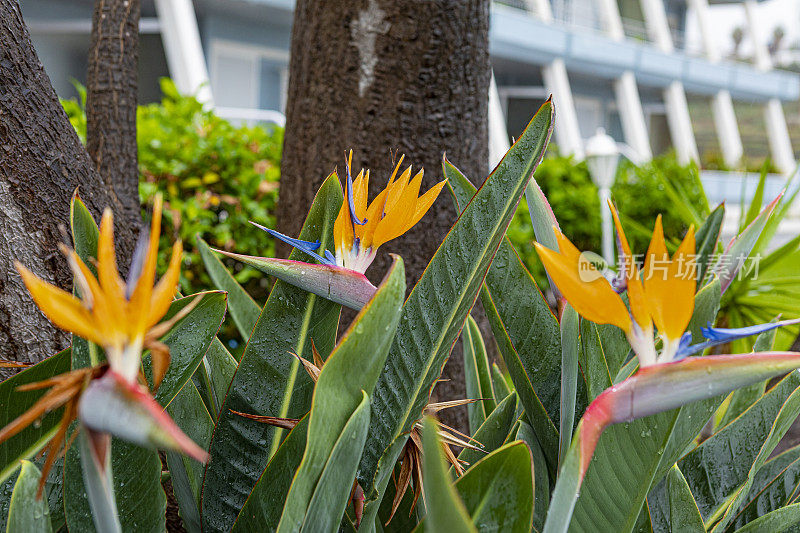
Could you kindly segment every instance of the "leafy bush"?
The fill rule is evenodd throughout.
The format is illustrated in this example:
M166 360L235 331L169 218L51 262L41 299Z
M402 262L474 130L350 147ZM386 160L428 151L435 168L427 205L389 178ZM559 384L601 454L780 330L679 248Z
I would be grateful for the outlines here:
M252 255L273 255L274 240L247 222L254 221L271 228L275 226L274 211L276 204L283 130L279 127L261 126L238 126L214 114L193 97L180 95L170 79L161 80L162 102L139 107L137 115L141 199L145 205L159 192L163 194L168 214L165 218L167 230L162 236L162 246L166 246L176 232L183 240L186 251L184 268L181 279L181 290L187 294L210 288L214 285L203 268L196 248L195 236L199 235L212 246ZM249 293L262 301L269 283L251 268L229 260L228 266ZM62 103L81 138L85 140L85 89L79 87L80 101L68 100ZM160 269L166 269L165 259L161 258Z

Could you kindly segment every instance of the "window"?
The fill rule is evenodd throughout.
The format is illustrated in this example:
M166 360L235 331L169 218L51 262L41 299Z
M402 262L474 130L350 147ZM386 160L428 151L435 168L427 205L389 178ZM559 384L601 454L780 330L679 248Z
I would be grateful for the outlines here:
M223 108L252 109L283 111L286 97L286 84L288 72L288 51L229 41L213 40L211 51L211 83L216 105Z

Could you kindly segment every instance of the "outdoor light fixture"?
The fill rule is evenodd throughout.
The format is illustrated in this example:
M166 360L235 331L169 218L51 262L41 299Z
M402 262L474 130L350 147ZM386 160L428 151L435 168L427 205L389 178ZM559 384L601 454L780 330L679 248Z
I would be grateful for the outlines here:
M600 205L602 220L602 255L608 265L614 264L614 251L611 213L607 207L607 203L610 197L610 190L615 180L620 152L613 138L606 133L603 127L597 129L596 134L587 140L585 148L585 157L588 169L592 180L599 190Z

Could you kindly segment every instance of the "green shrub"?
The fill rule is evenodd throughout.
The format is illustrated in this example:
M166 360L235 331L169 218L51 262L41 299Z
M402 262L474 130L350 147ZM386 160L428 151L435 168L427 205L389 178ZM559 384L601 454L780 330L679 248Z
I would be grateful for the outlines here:
M251 220L269 227L274 226L274 210L276 203L283 130L277 127L238 126L214 114L193 97L180 95L170 79L162 79L163 98L161 102L139 107L137 118L141 199L145 207L157 192L163 193L166 207L165 225L168 230L162 233L162 246L168 246L176 232L183 240L186 251L180 290L188 294L211 288L213 284L201 264L200 258L195 248L195 236L199 234L212 246L252 255L274 255L274 241L262 231L249 224ZM250 268L229 260L226 264L252 296L259 300L264 300L268 281ZM85 90L80 87L81 101L64 101L63 105L81 138L85 140L86 122L84 110ZM161 270L166 269L166 257L161 257Z

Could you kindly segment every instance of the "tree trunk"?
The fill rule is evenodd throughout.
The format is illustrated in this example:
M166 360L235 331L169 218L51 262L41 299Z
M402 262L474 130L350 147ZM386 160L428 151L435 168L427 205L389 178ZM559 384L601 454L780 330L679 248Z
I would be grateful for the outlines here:
M13 260L18 260L38 275L66 289L71 288L71 277L57 246L64 238L63 230L69 227L69 204L71 196L78 186L81 196L94 215L98 217L104 207L109 206L121 213L120 202L107 191L68 120L32 45L29 33L23 21L17 0L0 0L0 358L30 362L40 360L69 345L67 335L55 329L35 306L13 265ZM129 256L132 247L136 219L117 216L117 243L124 256Z
M88 61L86 110L87 126L86 147L107 190L118 199L126 216L135 219L139 217L140 207L138 188L138 173L136 128L138 65L138 30L140 15L140 0L96 0L93 15L91 41Z
M295 11L291 50L290 77L278 212L279 229L296 236L318 185L335 166L343 167L345 150L354 148L354 168L371 168L370 198L384 187L392 168L392 151L407 155L404 164L426 167L423 191L442 178L441 164L443 152L474 180L481 180L487 175L487 97L490 77L488 47L489 0L363 0L344 3L313 0L297 0ZM415 283L457 216L449 196L444 192L424 219L406 235L381 247L376 263L367 276L379 282L388 265L388 252L396 252L404 258L409 286ZM436 387L440 398L464 398L463 361L459 354L449 360L442 376L451 380ZM461 413L459 426L464 427L465 415Z

